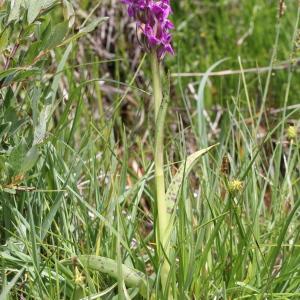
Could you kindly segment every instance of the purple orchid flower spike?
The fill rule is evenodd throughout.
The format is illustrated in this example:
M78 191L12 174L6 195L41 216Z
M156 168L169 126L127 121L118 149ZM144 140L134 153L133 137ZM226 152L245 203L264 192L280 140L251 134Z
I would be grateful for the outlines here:
M174 55L172 44L171 46L172 36L170 32L174 27L173 23L168 19L172 12L170 4L170 0L119 0L127 6L129 16L135 19L136 25L138 30L141 35L140 42L144 49L150 52L150 56L152 79L152 87L155 117L155 127L156 131L155 138L154 162L155 168L156 201L157 209L157 225L156 229L159 234L157 236L157 254L161 257L162 261L160 279L163 292L167 292L168 299L172 299L172 291L167 284L171 268L168 259L171 249L169 243L170 232L169 227L172 223L167 201L166 194L164 171L164 137L163 130L165 119L165 113L160 114L165 108L162 104L164 99L163 95L161 75L162 75L162 70L160 63L167 53ZM163 103L167 104L167 100Z
M121 0L121 2L127 5L128 15L136 20L137 27L142 34L142 43L144 48L150 51L154 50L157 54L159 61L163 59L167 53L174 55L174 51L171 43L172 37L170 32L174 27L173 23L169 20L169 16L172 12L169 0Z

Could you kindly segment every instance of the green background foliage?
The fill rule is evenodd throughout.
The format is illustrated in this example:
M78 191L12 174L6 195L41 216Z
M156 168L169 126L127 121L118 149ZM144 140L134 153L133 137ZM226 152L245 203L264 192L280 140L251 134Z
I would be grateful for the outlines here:
M135 35L135 27L118 1L0 0L0 237L1 299L151 299L164 299L157 277L160 271L160 261L155 250L154 224L156 220L155 195L153 177L154 121L148 57L143 55ZM300 172L299 139L299 10L297 0L286 1L286 12L278 18L278 1L248 0L185 0L173 1L174 41L176 56L167 58L163 66L170 82L170 103L167 115L165 166L168 185L188 155L213 144L220 144L198 161L189 176L181 176L181 186L177 195L172 235L173 255L170 262L172 271L169 285L176 299L296 299L300 298L299 249L299 176ZM234 179L242 180L242 190L227 192ZM296 126L296 136L292 138L287 135L288 126ZM220 72L213 76L208 72Z

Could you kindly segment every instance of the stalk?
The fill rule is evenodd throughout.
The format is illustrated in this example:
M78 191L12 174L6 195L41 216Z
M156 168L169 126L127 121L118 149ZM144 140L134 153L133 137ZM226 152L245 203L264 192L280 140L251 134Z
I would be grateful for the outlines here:
M157 210L157 221L158 225L157 236L157 248L158 254L162 262L161 275L161 281L163 292L166 292L166 285L170 270L170 266L168 260L164 257L169 255L169 250L167 245L168 241L168 236L167 234L169 222L169 215L167 211L165 186L164 169L164 128L165 118L164 113L160 114L160 110L163 99L160 71L160 64L155 50L151 52L151 66L152 76L153 92L155 111L155 155L154 159L155 167L156 200Z

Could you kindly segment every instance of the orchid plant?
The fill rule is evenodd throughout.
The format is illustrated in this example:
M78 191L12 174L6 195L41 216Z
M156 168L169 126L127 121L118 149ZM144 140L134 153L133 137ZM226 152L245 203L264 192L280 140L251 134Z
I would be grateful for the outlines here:
M169 249L168 244L168 229L170 217L167 206L166 197L164 171L164 159L163 155L164 151L163 141L164 137L163 131L164 117L162 106L163 99L161 82L160 65L167 53L174 55L173 48L171 44L172 36L170 32L174 27L173 23L168 19L172 11L169 0L162 0L158 1L152 0L123 0L121 1L128 6L128 13L130 17L134 18L138 30L141 34L141 45L151 56L151 64L152 76L153 94L155 110L156 137L155 142L155 181L156 185L157 227L156 233L157 241L157 251L162 260L161 275L161 282L163 290L165 291L170 270L170 266L168 262Z

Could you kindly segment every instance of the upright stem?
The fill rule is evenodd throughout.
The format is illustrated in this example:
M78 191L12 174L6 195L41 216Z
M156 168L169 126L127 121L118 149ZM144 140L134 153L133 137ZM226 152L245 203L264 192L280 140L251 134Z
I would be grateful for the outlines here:
M153 93L155 109L155 122L157 122L158 115L159 111L162 101L163 97L162 92L161 82L160 73L160 65L155 52L152 52L151 55L151 65L152 77Z
M156 199L157 209L157 221L158 225L157 240L157 249L162 262L161 275L161 280L163 291L166 292L166 285L170 269L170 265L164 255L168 255L167 238L167 232L169 220L169 214L167 213L166 196L165 189L164 166L164 129L163 131L164 123L164 117L161 118L159 113L163 98L162 92L159 62L155 50L151 54L151 63L152 77L153 91L155 110L155 155L154 159L155 165Z

